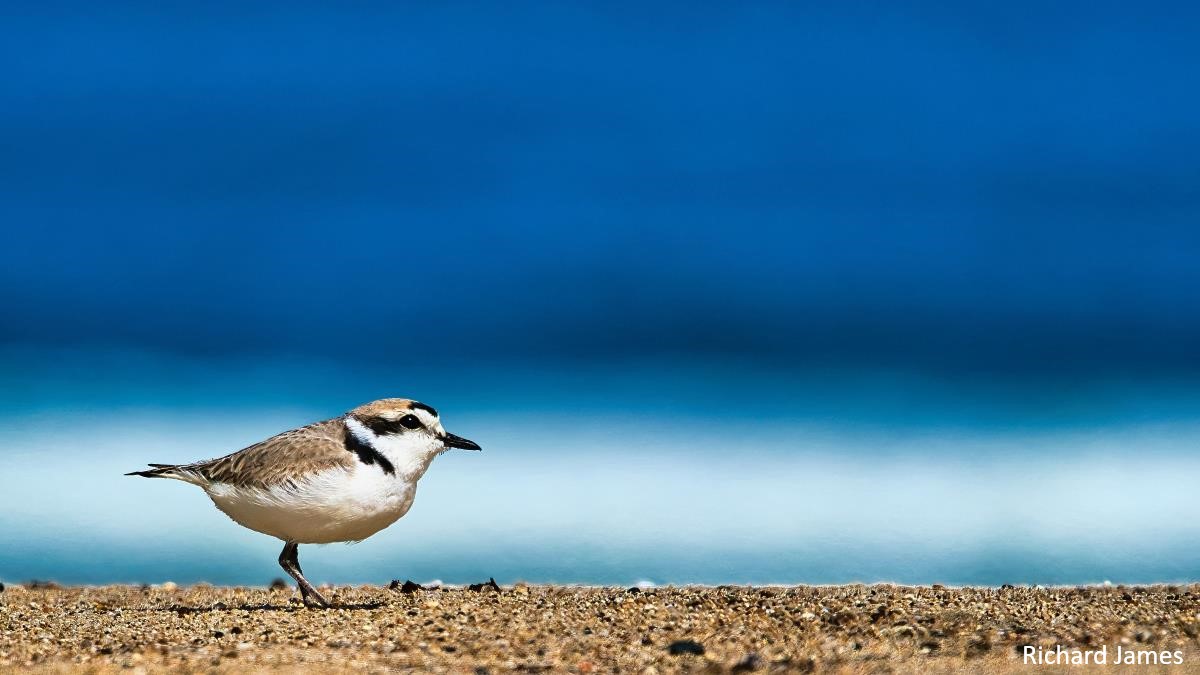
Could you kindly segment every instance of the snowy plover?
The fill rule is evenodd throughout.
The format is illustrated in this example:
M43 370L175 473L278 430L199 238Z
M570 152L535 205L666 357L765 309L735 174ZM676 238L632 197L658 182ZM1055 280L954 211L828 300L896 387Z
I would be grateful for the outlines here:
M149 464L153 469L125 474L175 479L201 486L221 511L243 526L285 541L278 563L296 580L306 605L329 605L304 577L298 562L298 544L363 541L402 517L413 503L416 485L435 457L451 448L480 450L476 443L444 431L434 408L409 399L383 399L362 405L339 417L287 431L232 454L212 460L180 465Z

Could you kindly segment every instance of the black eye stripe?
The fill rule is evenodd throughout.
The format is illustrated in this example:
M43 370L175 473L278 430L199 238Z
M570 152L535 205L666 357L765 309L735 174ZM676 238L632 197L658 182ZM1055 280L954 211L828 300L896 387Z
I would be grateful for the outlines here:
M377 435L389 435L402 433L410 428L403 424L404 418L400 420L390 420L377 417L360 420L365 426Z

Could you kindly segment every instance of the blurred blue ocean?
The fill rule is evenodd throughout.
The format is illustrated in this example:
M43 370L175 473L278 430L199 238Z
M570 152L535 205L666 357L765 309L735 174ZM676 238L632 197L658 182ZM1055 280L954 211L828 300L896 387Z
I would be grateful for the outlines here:
M999 584L1200 580L1200 455L1200 93L1196 3L657 3L650 7L533 2L520 4L96 3L0 3L0 557L0 580L266 583L278 575L276 543L232 525L194 487L122 477L140 464L210 458L380 396L414 396L443 410L448 428L486 447L438 459L407 518L364 544L303 552L313 580L358 582L391 580L718 583L890 581Z
M122 476L147 461L180 462L224 454L278 431L337 414L367 398L416 394L440 409L448 429L481 442L484 453L450 453L438 459L422 482L414 510L391 528L355 546L305 547L305 566L315 577L332 582L384 582L396 577L462 583L484 579L587 583L820 583L871 581L976 584L1184 581L1200 578L1200 525L1196 521L1200 398L1190 383L1103 383L1080 389L1062 381L940 380L901 373L761 369L748 364L624 363L592 367L515 364L504 367L358 369L280 361L203 361L109 353L45 355L25 354L7 361L2 442L5 455L4 489L0 495L0 579L48 578L77 583L173 581L264 584L277 575L275 541L232 524L192 485Z

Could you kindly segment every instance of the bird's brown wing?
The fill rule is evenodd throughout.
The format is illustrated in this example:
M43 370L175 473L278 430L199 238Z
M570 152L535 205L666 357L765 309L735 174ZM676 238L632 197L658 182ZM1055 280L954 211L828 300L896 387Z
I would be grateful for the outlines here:
M265 488L290 483L313 473L334 468L349 468L355 463L355 453L346 446L347 428L340 417L282 433L224 457L175 468L198 474L207 480L240 486Z

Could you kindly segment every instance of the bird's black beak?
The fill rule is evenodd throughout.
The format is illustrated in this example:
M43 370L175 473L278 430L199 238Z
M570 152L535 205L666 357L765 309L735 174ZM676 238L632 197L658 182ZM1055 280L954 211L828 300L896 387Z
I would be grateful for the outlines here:
M442 439L447 447L452 448L456 448L479 451L482 448L477 444L469 440L447 432Z

